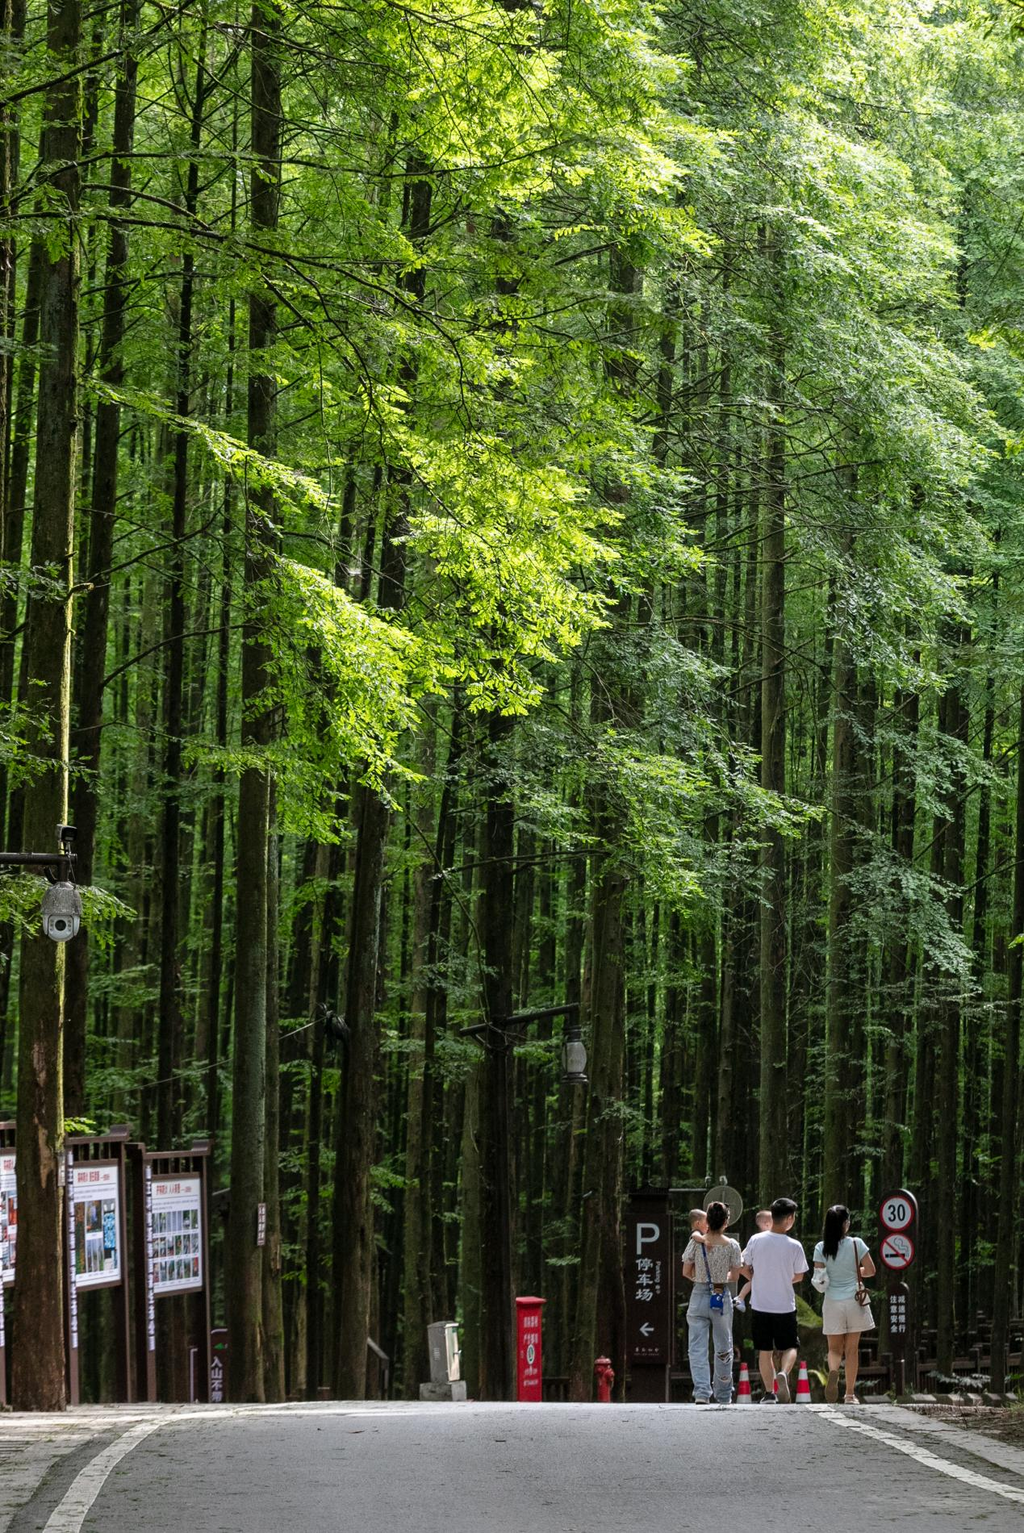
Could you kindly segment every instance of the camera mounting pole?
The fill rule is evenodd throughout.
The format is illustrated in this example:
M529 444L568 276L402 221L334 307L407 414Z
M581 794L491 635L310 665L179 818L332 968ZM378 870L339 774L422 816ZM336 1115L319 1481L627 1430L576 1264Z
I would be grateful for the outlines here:
M75 826L58 824L59 851L53 853L31 852L10 852L0 851L0 869L7 868L27 867L40 869L51 883L63 882L74 883L77 855L73 849L77 831Z

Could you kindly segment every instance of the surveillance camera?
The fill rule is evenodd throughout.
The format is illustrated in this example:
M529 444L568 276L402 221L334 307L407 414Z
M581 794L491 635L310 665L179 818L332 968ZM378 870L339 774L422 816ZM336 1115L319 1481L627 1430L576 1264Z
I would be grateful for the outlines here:
M43 933L54 942L62 943L71 940L80 930L82 907L79 891L69 882L58 882L45 891L42 902Z

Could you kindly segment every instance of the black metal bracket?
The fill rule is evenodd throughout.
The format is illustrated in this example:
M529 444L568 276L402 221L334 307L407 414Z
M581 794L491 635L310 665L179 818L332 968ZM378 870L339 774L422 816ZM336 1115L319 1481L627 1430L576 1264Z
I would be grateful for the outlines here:
M569 1002L559 1005L530 1009L514 1013L495 1022L486 1021L460 1029L460 1036L472 1038L486 1048L500 1047L510 1049L522 1041L521 1033L529 1023L577 1013L579 1009L579 1002ZM491 1039L500 1039L501 1043L494 1043Z
M77 864L77 853L73 850L77 831L76 827L60 823L58 829L59 851L52 853L20 852L0 852L0 870L26 867L39 869L51 884L59 882L76 883L75 872Z

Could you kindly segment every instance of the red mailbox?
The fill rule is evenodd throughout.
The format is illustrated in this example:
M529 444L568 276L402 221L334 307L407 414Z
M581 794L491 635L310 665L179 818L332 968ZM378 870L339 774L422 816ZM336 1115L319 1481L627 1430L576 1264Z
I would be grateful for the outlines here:
M519 1401L540 1402L542 1398L542 1317L541 1312L546 1300L538 1297L517 1297L517 1397Z

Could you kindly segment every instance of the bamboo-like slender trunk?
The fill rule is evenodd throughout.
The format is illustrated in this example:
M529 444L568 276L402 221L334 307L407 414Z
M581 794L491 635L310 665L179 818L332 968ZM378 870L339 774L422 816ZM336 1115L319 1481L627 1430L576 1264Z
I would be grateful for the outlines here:
M80 77L74 72L81 52L81 15L78 0L50 0L47 16L47 42L55 78L46 91L40 174L47 181L59 215L42 263L40 294L40 358L31 560L35 568L55 570L55 589L29 595L24 646L34 728L32 746L47 766L26 788L24 798L24 842L31 850L54 850L55 826L67 816L74 513L78 460L79 253L77 227L81 109ZM63 1197L59 1167L63 1144L64 950L35 927L22 938L19 986L19 1060L17 1106L18 1282L15 1288L15 1317L31 1344L16 1347L12 1361L12 1402L22 1410L61 1410L65 1404L62 1244Z
M1015 839L1011 932L1013 940L1009 949L1007 998L1001 1021L1004 1065L1000 1131L1001 1146L996 1213L995 1275L992 1316L992 1390L1003 1391L1006 1383L1006 1358L1013 1291L1013 1272L1021 1194L1018 1166L1018 1136L1021 1092L1020 1063L1022 974L1022 948L1017 939L1024 935L1024 685L1019 697Z
M241 775L238 800L237 899L235 979L236 993L232 1104L231 1203L227 1236L225 1294L231 1345L229 1356L230 1397L235 1400L264 1399L261 1303L263 1248L255 1246L258 1207L264 1200L268 929L268 856L270 788L267 770L252 764ZM253 162L250 184L251 222L260 235L276 230L279 210L281 128L280 13L273 5L254 0L251 25L251 135ZM262 583L269 575L273 542L273 496L263 487L248 496L246 508L245 596L246 608L242 655L243 744L258 749L270 740L270 720L259 702L266 688L268 653L258 625ZM249 297L248 441L263 454L274 448L276 383L271 353L277 334L276 305L267 288L256 286Z
M762 887L760 923L760 1074L758 1187L762 1200L769 1203L789 1182L789 1138L787 1130L787 876L784 838L776 828L767 828L761 855ZM779 416L783 397L784 357L781 340L776 338L771 365L773 414L768 429L762 558L761 785L767 791L780 795L786 792L786 472L785 441Z

